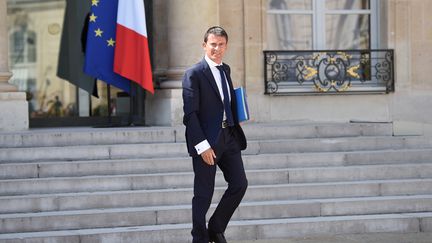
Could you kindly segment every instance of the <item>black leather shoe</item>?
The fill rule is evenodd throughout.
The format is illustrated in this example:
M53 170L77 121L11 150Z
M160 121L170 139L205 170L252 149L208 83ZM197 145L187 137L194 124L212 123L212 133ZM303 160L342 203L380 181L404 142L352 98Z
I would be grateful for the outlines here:
M209 241L212 243L227 243L227 242L223 233L213 233L209 232Z

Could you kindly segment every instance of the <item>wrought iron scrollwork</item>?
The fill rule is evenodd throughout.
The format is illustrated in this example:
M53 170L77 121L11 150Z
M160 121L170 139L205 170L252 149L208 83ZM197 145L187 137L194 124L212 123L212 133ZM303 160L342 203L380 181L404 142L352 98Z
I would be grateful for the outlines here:
M351 92L373 91L380 92L388 92L393 91L393 50L362 50L358 51L350 50L343 50L341 51L265 51L265 70L266 94L294 93L298 92L307 93L328 93Z

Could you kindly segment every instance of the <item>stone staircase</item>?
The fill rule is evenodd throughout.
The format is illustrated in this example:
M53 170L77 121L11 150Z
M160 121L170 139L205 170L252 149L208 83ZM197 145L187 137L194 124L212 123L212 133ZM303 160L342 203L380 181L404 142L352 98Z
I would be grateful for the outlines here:
M191 160L186 153L183 127L132 127L128 128L85 128L39 129L15 133L0 133L0 242L186 242L190 242L192 185L193 179ZM244 129L250 143L243 157L249 181L249 188L241 205L233 217L226 234L228 240L244 240L378 232L432 232L432 138L422 136L392 137L392 125L387 123L292 123L245 124ZM217 203L227 185L218 172L213 203Z

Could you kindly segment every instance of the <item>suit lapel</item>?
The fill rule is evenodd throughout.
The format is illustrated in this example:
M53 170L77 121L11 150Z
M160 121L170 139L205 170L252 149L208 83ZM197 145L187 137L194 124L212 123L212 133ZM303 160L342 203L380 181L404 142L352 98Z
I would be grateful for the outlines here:
M225 73L227 78L228 83L230 87L230 94L232 95L234 90L232 81L230 76L230 72L228 71L229 69L226 64L223 64Z

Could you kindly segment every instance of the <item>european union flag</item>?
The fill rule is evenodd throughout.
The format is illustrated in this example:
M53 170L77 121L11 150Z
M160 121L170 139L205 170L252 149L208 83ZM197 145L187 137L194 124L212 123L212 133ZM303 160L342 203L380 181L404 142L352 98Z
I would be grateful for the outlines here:
M118 0L91 0L92 4L89 20L89 25L87 37L86 52L84 68L84 72L93 77L99 79L120 89L130 93L130 80L127 79L113 72L115 41Z

